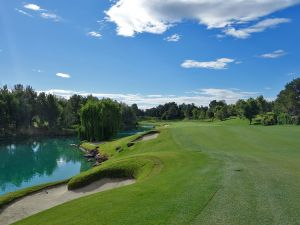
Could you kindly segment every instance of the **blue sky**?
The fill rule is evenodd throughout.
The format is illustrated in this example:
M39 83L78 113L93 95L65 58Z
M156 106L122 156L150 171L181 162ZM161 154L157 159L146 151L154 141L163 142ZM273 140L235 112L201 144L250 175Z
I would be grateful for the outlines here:
M64 0L38 1L0 0L0 85L7 84L11 87L18 83L32 85L37 91L46 91L67 97L74 93L85 95L92 93L99 97L110 97L130 104L134 102L145 108L170 101L193 103L206 106L212 99L224 99L231 104L238 99L261 95L273 100L287 82L300 75L300 12L300 0L262 0L258 1L240 0L167 0L128 0L116 1L94 0L84 1L78 0L68 1Z

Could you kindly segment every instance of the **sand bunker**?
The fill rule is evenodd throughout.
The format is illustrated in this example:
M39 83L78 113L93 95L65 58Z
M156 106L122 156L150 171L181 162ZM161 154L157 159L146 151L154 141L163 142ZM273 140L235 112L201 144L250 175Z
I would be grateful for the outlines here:
M146 134L133 141L134 142L145 141L155 139L158 137L159 133L157 132L152 132L147 134Z
M128 185L135 183L135 179L102 179L82 188L70 191L67 188L67 184L56 186L57 187L48 188L33 194L25 197L7 206L0 214L0 225L8 225L29 216L53 207L77 198L89 195L95 193L103 191Z

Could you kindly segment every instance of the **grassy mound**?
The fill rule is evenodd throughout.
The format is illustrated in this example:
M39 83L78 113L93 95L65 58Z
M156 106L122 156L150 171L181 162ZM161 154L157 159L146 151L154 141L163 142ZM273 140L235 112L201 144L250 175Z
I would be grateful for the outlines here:
M70 190L82 187L102 178L133 178L138 180L147 177L151 172L155 166L160 166L159 160L153 157L131 157L131 158L109 162L108 162L102 166L96 167L90 170L84 172L72 178L68 183L68 189Z

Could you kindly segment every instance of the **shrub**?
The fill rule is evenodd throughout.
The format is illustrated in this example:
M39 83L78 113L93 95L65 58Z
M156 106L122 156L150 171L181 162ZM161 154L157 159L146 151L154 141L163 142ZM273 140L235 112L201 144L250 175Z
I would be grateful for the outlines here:
M268 126L277 124L277 121L275 113L271 112L267 113L263 115L262 124L266 126Z
M278 123L279 125L292 124L292 118L289 114L285 113L280 113L277 118Z
M291 120L292 120L292 124L299 125L300 125L300 116L293 116Z
M253 121L254 126L255 125L259 125L262 124L263 117L260 115L259 115L255 117Z

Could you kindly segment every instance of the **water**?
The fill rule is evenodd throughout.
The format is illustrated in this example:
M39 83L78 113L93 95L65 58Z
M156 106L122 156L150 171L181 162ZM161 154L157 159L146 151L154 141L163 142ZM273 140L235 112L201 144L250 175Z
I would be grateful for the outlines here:
M140 126L136 129L126 131L122 131L117 134L116 138L121 138L133 135L139 133L140 133L151 130L156 127L153 125L144 125Z
M41 139L37 138L37 139L13 141L5 144L0 144L0 195L28 187L44 183L62 180L69 178L81 172L91 168L91 164L84 159L83 154L78 148L70 146L70 144L79 142L76 138L45 138Z

